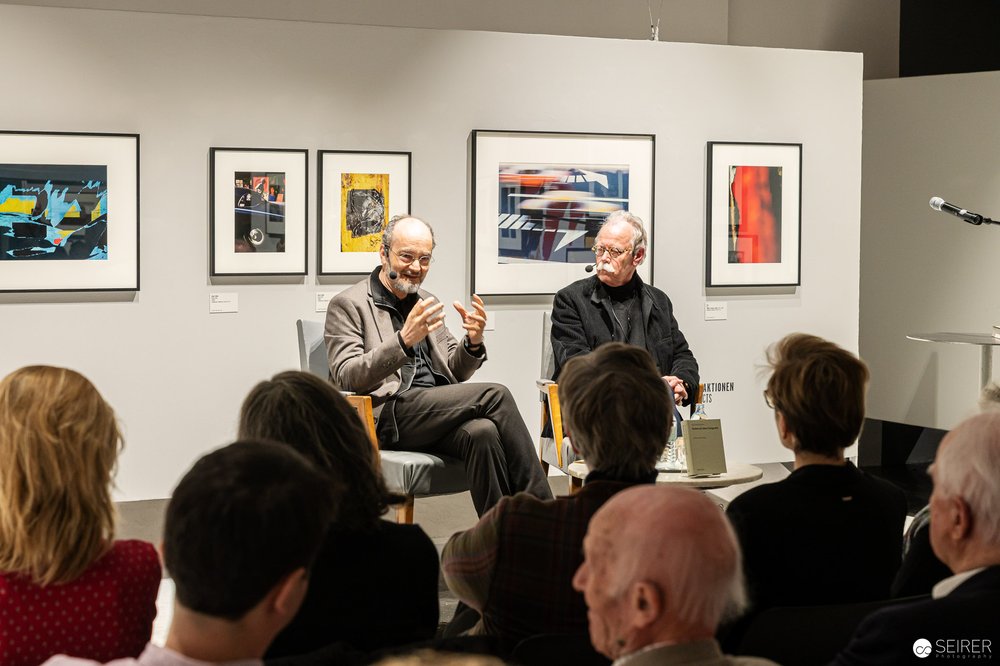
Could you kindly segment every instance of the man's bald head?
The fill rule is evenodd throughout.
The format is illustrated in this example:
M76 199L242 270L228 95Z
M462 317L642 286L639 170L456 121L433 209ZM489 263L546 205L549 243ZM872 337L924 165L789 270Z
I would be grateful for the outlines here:
M591 636L596 648L612 658L662 640L687 641L711 637L720 621L730 614L742 611L746 604L740 553L734 533L722 511L702 494L694 490L661 486L637 486L615 495L592 517L585 542L585 561L578 572L573 585L584 593L590 610Z

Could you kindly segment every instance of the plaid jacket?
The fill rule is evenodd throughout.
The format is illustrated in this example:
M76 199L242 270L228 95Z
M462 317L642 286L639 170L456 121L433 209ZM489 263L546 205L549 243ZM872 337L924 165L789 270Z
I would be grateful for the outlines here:
M587 611L582 594L573 590L571 581L582 560L582 544L591 516L614 494L637 483L590 479L577 494L544 501L524 493L504 498L471 529L453 536L446 545L442 554L442 568L447 584L457 597L483 614L474 632L498 637L504 649L510 650L522 639L539 633L588 634Z

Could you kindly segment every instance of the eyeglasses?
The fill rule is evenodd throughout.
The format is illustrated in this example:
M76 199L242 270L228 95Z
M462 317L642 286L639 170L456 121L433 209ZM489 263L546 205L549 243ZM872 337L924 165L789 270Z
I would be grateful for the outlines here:
M771 409L777 409L776 405L772 398L767 390L763 390L763 394L766 405Z
M593 246L593 251L596 257L602 257L606 251L612 259L617 259L624 254L631 251L631 248L627 248L623 249L618 247L608 246L598 244Z
M406 264L411 264L418 261L421 267L426 268L431 264L433 259L431 255L421 255L419 256L409 252L398 252L391 250L389 251L396 255L399 260Z

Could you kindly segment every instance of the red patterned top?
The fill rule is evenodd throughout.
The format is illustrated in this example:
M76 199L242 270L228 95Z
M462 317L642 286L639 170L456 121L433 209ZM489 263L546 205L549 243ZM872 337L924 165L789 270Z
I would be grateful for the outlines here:
M66 654L106 662L117 658L138 656L150 638L156 611L155 603L161 576L161 568L155 548L150 543L134 540L115 541L111 550L99 559L77 579L67 584L39 586L23 575L0 573L0 666L36 666L55 654Z

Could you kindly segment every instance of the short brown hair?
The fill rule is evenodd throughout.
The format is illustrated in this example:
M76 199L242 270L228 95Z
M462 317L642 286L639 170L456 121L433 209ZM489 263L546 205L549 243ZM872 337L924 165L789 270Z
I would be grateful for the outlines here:
M591 469L626 478L637 478L653 469L666 444L673 421L673 401L666 383L660 376L652 359L646 349L617 342L608 342L591 353L570 359L563 368L559 382L559 391L564 417L575 447L581 451Z
M48 366L29 366L17 370L0 381L0 555L0 571L25 574L40 586L74 581L109 548L114 533L115 513L110 486L122 440L114 412L90 381L74 370Z
M813 335L794 332L768 348L767 359L772 372L767 385L767 391L776 410L782 413L786 424L797 440L797 449L828 456L836 456L856 440L860 432L865 413L865 397L869 373L866 364L853 354L833 343Z

